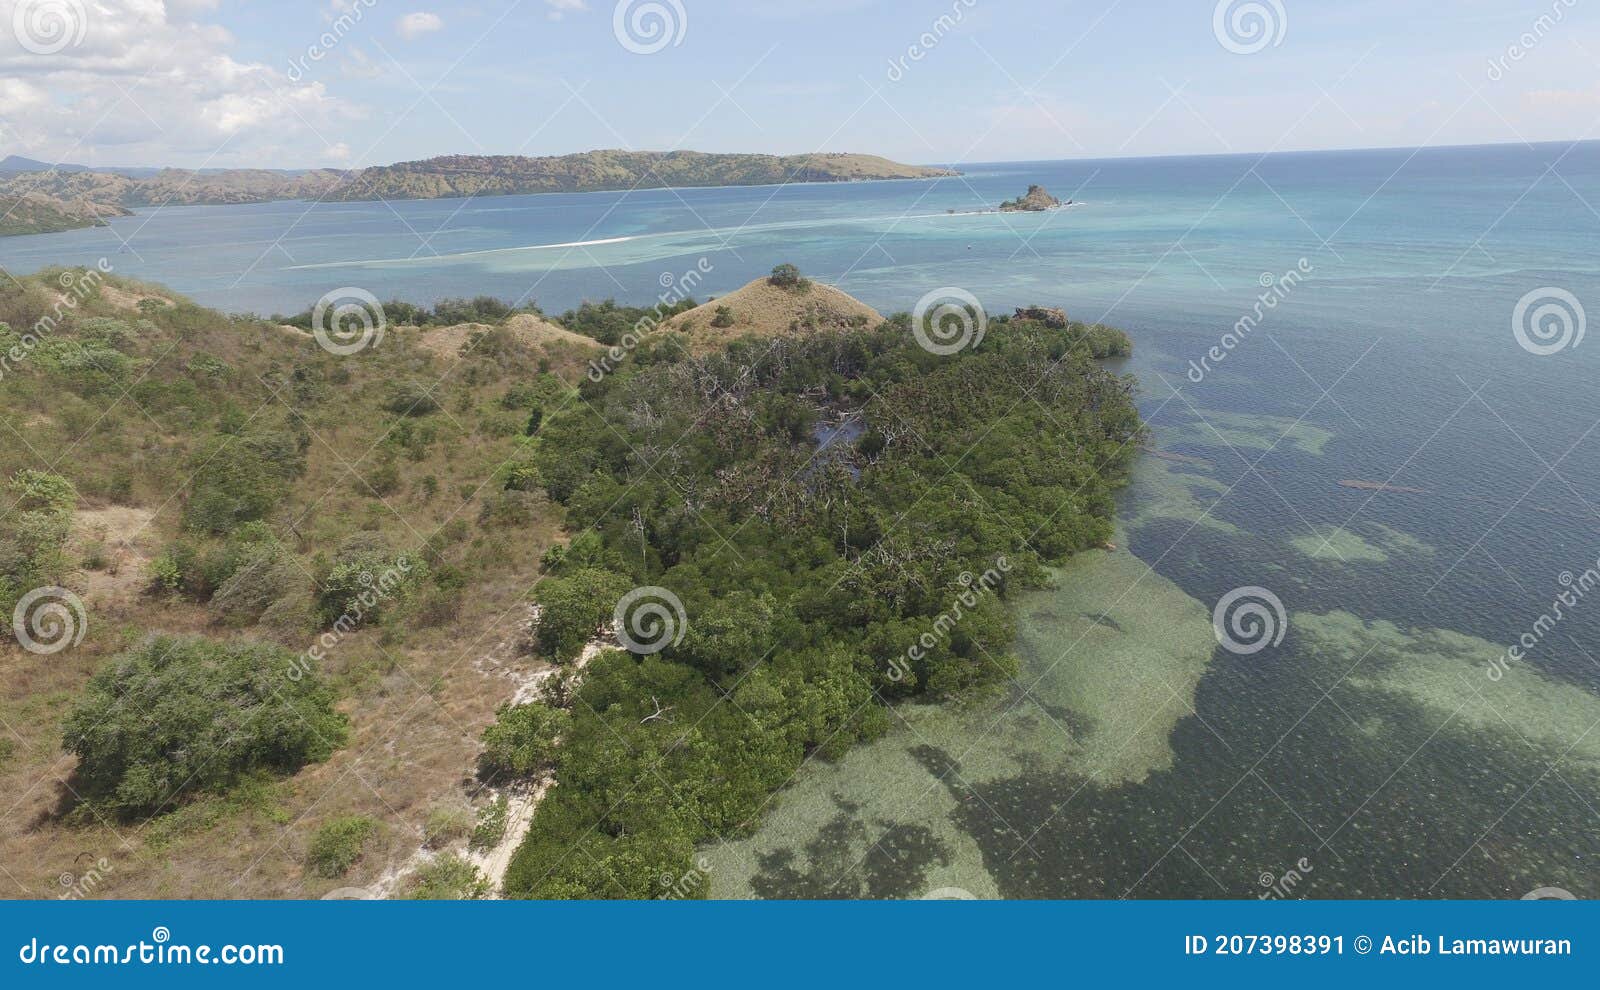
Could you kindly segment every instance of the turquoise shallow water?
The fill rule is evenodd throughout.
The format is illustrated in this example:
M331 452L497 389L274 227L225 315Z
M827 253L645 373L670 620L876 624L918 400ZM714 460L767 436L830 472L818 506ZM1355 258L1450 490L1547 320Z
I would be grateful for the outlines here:
M262 312L299 310L339 285L417 300L487 292L560 310L586 297L650 301L668 276L710 262L702 294L729 290L785 260L890 312L943 285L970 290L992 311L1039 301L1129 329L1155 444L1125 497L1118 552L1074 563L1057 591L1024 600L1023 675L1007 697L963 709L908 709L897 733L833 766L807 766L754 836L706 850L716 893L729 896L917 896L947 886L986 896L1260 896L1295 869L1294 896L1516 896L1545 885L1599 897L1600 593L1571 607L1499 681L1485 672L1600 555L1600 344L1590 341L1541 357L1521 347L1512 329L1519 299L1555 287L1600 314L1600 144L971 166L962 180L592 194L432 202L169 209L119 220L109 229L0 240L0 265L16 270L109 257L119 272L166 283L212 306ZM1213 605L1241 585L1266 587L1283 603L1282 641L1246 656L1219 647L1210 627ZM1304 261L1310 273L1198 384L1185 371L1256 305L1263 273L1286 273ZM1047 215L973 215L1033 183L1082 205ZM1340 484L1389 481L1386 493Z

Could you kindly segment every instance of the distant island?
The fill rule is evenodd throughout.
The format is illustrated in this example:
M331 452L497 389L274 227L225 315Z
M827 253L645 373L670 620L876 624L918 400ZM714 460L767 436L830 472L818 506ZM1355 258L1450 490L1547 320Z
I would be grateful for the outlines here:
M1041 185L1030 185L1025 195L1016 199L1004 201L999 207L1000 212L1039 212L1059 208L1064 205L1060 200L1047 192Z
M637 189L938 178L959 174L953 170L900 164L878 156L842 153L789 156L599 150L562 156L450 156L354 170L319 169L310 171L143 169L96 170L78 166L24 170L30 160L11 158L0 172L0 235L49 232L104 224L103 217L125 215L129 208L148 206L234 204L296 199L343 201L418 199Z

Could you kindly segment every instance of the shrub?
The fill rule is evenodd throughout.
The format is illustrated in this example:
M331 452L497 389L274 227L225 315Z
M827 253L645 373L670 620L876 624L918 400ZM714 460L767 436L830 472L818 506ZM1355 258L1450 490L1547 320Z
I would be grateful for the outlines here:
M384 458L355 483L355 489L359 495L381 498L394 494L400 490L401 485L398 465L393 457L389 456Z
M459 856L449 855L439 857L422 867L415 873L407 897L411 899L432 900L447 900L478 899L486 896L490 891L488 883L471 863Z
M77 323L78 334L85 343L111 348L120 348L131 344L136 338L135 327L124 320L107 317L92 317L81 320ZM147 333L155 328L147 321L141 321L139 329Z
M633 586L626 576L602 568L584 567L573 572L570 576L546 581L540 585L537 596L541 611L535 640L542 651L560 663L576 658L585 645L612 616L619 601Z
M407 381L391 385L385 407L388 411L399 415L412 416L422 416L436 411L441 407L427 385L419 382Z
M76 508L77 494L70 482L59 475L30 469L19 470L12 478L9 487L17 508L26 511L43 511L55 514L69 513Z
M304 578L297 567L274 549L274 552L262 552L245 560L218 588L211 600L212 606L225 621L235 625L249 625L255 623L273 605L288 594Z
M231 368L225 363L211 355L198 355L190 360L186 366L186 370L198 376L210 379L214 381L220 381L231 376L232 372Z
M61 476L34 470L21 470L8 483L14 514L0 534L0 580L8 583L12 590L0 602L8 616L14 606L13 595L54 579L66 570L65 545L70 532L71 517L77 501L77 493L69 482Z
M525 525L533 522L538 518L541 508L548 503L542 492L514 490L501 490L486 497L480 509L479 523L487 528Z
M531 776L554 767L557 738L569 727L571 719L568 712L537 702L527 704L503 706L499 711L496 723L485 731L483 738L486 748L479 758L478 767L480 776L487 780Z
M345 740L346 722L314 671L301 670L294 655L275 645L247 642L219 643L201 638L156 637L110 661L93 676L64 723L64 748L79 756L77 792L86 800L125 815L155 815L193 792L225 790L256 769L290 774L307 764L324 760Z
M499 844L504 838L508 823L509 801L503 794L479 811L477 821L469 839L469 848L475 851L487 850Z
M334 879L344 876L361 857L365 845L377 830L377 822L358 815L330 820L318 828L312 837L307 854L307 866L319 877Z
M181 538L168 546L151 564L152 583L157 590L179 591L197 601L210 601L242 568L251 567L253 579L258 581L267 563L288 563L274 532L265 523L255 521L242 524L222 542L189 537ZM280 592L293 579L280 570L274 576ZM261 604L255 615L272 603L270 599Z
M291 435L264 433L216 436L200 446L193 457L194 471L184 512L184 525L188 529L225 535L244 522L264 519L286 492L288 480L300 471L301 453Z
M427 318L430 323L449 325L468 323L496 323L519 311L500 299L486 295L480 295L469 300L460 298L444 298L435 303L432 313ZM535 309L531 303L524 310Z
M530 462L520 462L514 464L507 470L503 486L505 489L526 492L543 491L542 477L536 465Z
M424 844L431 849L440 849L459 839L467 838L473 830L474 824L473 818L467 809L441 806L431 810L424 824Z
M181 564L175 552L176 547L168 547L152 560L150 566L151 583L153 587L170 592L176 592L180 587L182 575Z
M734 326L735 321L731 308L725 305L720 305L716 307L714 316L709 325L716 328L725 328Z
M793 289L801 288L809 283L802 277L799 270L795 265L788 263L782 263L772 269L768 279L769 284L782 288Z
M381 615L409 602L414 583L425 567L421 562L405 554L395 555L378 535L361 532L347 539L340 547L328 572L319 582L320 590L317 600L318 613L324 623L348 622L352 627L377 620Z

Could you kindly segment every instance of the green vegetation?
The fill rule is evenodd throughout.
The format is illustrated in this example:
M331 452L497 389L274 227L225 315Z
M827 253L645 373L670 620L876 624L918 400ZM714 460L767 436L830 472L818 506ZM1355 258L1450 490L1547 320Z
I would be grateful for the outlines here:
M199 532L220 535L231 533L239 524L264 519L288 491L289 483L301 471L303 453L311 438L286 431L262 428L241 434L222 433L203 443L193 456L193 474L190 484L190 497L184 513L185 527Z
M41 449L74 450L52 476L35 474L27 449L0 446L12 522L0 534L0 571L11 593L53 580L82 592L93 620L81 646L30 668L6 719L23 727L8 766L16 779L41 777L60 740L77 759L81 815L46 811L17 847L40 870L70 859L90 818L117 818L129 840L193 871L119 873L120 893L209 895L210 876L237 876L264 857L239 890L258 897L294 893L301 875L376 871L391 797L406 820L388 836L422 835L431 847L491 846L506 833L507 802L490 803L475 822L437 807L463 804L462 771L480 756L473 738L503 699L498 671L461 654L481 631L527 611L529 586L542 612L534 649L564 664L543 704L503 707L483 738L481 778L504 786L557 774L505 884L513 896L658 896L687 871L695 844L748 828L808 755L831 760L890 724L889 704L982 691L1012 671L1010 596L1043 580L1042 566L1110 537L1109 510L1140 430L1126 382L1092 364L1128 349L1116 330L1027 317L995 318L979 347L943 358L915 346L907 317L818 321L814 334L700 345L716 353L694 357L671 330L626 339L668 311L589 303L565 317L576 330L629 345L596 382L585 373L601 349L539 343L508 321L444 349L408 330L357 356L327 355L306 333L204 310L156 288L109 277L6 372L0 411ZM630 590L661 586L682 600L681 633L649 657L604 650L582 670L572 663ZM385 777L383 801L358 786L324 793L355 759L286 780L344 745L347 720L405 774ZM0 284L0 324L30 328L51 311L61 283L54 272ZM1004 577L927 650L910 651L967 588L1005 557ZM415 884L422 896L474 896L481 878L444 857ZM849 418L865 428L819 452L814 435ZM142 639L148 629L204 630L204 636ZM106 565L90 576L74 569L80 559Z
M789 263L781 263L773 268L768 278L769 284L781 288L802 291L810 286L811 282L802 276L797 266Z
M295 658L284 649L263 643L220 643L198 638L157 637L119 656L94 675L64 723L64 747L79 757L76 790L86 802L123 816L150 816L171 808L191 793L224 790L253 770L292 773L308 763L324 760L345 740L345 718L333 710L332 697L312 672L297 678L288 677Z
M70 482L58 475L24 468L13 475L6 487L6 498L14 513L5 531L0 531L0 612L9 617L21 596L38 586L57 583L67 566L64 550L78 496Z
M431 900L455 900L483 898L490 893L488 885L473 865L459 855L443 855L420 867L411 879L406 895L408 899Z
M390 325L403 326L450 326L469 323L497 324L516 314L525 313L539 315L540 311L531 303L518 307L492 296L482 295L470 299L458 298L442 298L430 308L398 300L380 303L384 320ZM315 328L312 309L291 316L273 315L273 322L286 324L310 331ZM379 315L372 307L363 305L369 316L375 323Z
M467 809L453 806L435 807L429 813L423 827L424 847L431 849L440 849L458 840L467 839L474 831L474 818Z
M553 572L539 588L541 645L558 659L570 658L627 589L662 586L682 599L686 635L650 656L603 652L585 671L560 738L558 786L545 798L505 880L506 893L522 897L656 897L664 879L685 874L696 842L746 829L809 753L831 758L888 727L887 702L910 697L943 698L1001 682L1015 671L1010 593L1046 580L1043 567L1110 538L1113 501L1142 432L1127 382L1094 366L1092 356L1117 348L1101 334L1024 319L996 320L980 347L944 358L918 348L902 315L874 329L826 331L799 338L738 342L702 360L662 352L582 387L584 401L545 418L532 458L579 539L546 562ZM815 422L863 416L868 430L857 443L835 443L820 456L809 432ZM912 651L981 573L998 578L931 647ZM496 760L495 770L522 773L552 757ZM521 737L522 708L504 712L506 734ZM657 462L640 451L674 451Z
M598 303L584 302L577 309L569 310L561 315L560 322L566 328L594 339L607 346L621 343L627 335L638 335L642 327L649 329L671 317L695 308L698 304L690 296L672 303L649 308L622 306L610 299Z
M409 604L425 571L425 565L389 548L382 537L369 533L358 533L346 539L327 566L318 570L316 604L317 614L325 626L343 622L352 625L377 621L383 616Z
M369 839L376 833L378 826L371 818L351 816L331 820L319 827L313 835L307 853L307 866L315 875L328 879L341 878L358 862Z
M460 652L484 629L522 612L546 551L561 538L561 515L527 446L538 417L576 399L563 381L577 382L601 347L560 331L543 333L520 314L463 336L460 347L429 347L430 333L391 329L380 344L354 355L330 355L309 334L198 307L166 289L95 271L55 269L0 281L0 415L24 440L0 446L0 603L8 633L15 600L33 588L60 584L83 600L83 639L49 658L19 652L0 711L14 747L0 774L19 790L81 764L71 785L85 800L60 803L48 788L36 788L17 810L31 825L12 839L8 868L40 890L93 839L84 830L111 821L132 855L149 857L160 869L118 871L114 896L297 896L309 832L325 818L356 815L394 825L394 837L421 833L430 808L467 801L461 787L479 752L477 737L505 699ZM345 718L407 772L384 780L382 798L364 786L325 789L349 770L357 751L341 752ZM388 411L399 388L421 382L441 409L416 415ZM145 642L154 630L191 633L167 662ZM471 301L468 311L435 305L436 319L491 318L505 307Z
M570 726L571 718L568 712L537 702L505 707L499 711L497 722L484 732L485 751L479 758L479 775L489 781L510 777L528 777L550 769L556 762L556 741Z
M508 823L509 803L507 798L501 795L480 810L476 823L469 838L469 848L475 851L487 850L494 847L503 839Z
M0 236L53 232L105 225L105 217L130 215L130 211L114 205L62 200L36 191L17 181L0 178Z
M566 576L545 580L536 591L541 610L537 633L537 645L546 656L557 662L569 662L577 657L585 645L605 623L609 622L619 599L633 587L634 583L627 575L599 567L576 567L575 563Z
M844 181L867 179L926 178L957 174L951 170L904 165L875 156L839 153L784 156L749 154L710 154L691 151L664 152L599 150L556 157L479 156L458 155L363 169L326 194L329 200L432 198L619 189Z

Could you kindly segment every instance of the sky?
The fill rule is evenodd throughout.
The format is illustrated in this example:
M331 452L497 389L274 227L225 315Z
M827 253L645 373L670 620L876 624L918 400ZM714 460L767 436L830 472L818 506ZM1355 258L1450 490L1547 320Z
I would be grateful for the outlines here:
M827 151L871 152L911 163L948 163L1600 139L1600 0L665 0L0 0L0 153L87 164L201 167L352 167L452 154L560 154L602 148L798 154Z

